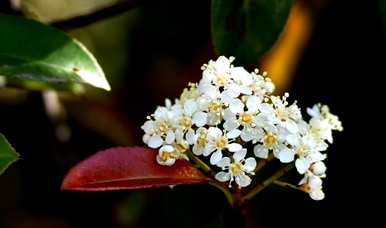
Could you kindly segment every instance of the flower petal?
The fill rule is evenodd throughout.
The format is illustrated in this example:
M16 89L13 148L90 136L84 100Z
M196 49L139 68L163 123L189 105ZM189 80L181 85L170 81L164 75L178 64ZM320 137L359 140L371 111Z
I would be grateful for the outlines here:
M256 167L256 162L255 158L250 157L246 159L243 167L245 172L251 173L250 172L254 171L254 170Z
M206 156L207 156L212 153L215 149L212 145L207 145L203 150L203 155Z
M295 152L293 150L286 148L282 148L284 149L281 149L277 155L277 158L283 163L288 163L293 161L294 160Z
M246 105L248 109L249 112L257 112L261 103L261 99L259 97L255 96L249 96L247 100Z
M207 121L207 114L203 112L197 112L193 114L192 120L194 124L198 127L201 127L205 125Z
M239 127L239 123L235 120L237 119L233 119L225 121L223 125L224 129L228 130L232 130L238 127Z
M260 158L267 159L268 157L268 153L269 153L268 149L263 145L259 144L254 147L254 152L255 156Z
M227 147L229 151L234 152L239 151L243 148L242 147L240 144L236 143L231 143L230 145L229 143Z
M173 158L171 159L164 160L158 155L157 154L156 161L159 163L157 164L169 166L175 165L174 164L176 160L176 159Z
M242 149L240 150L239 150L233 154L233 159L234 157L235 162L239 162L243 159L245 158L247 151L247 149Z
M320 161L315 163L312 166L312 171L315 175L320 176L326 175L325 174L326 170L326 167L324 163Z
M224 172L222 171L220 172L215 175L215 179L221 182L225 182L230 180L231 175L227 172Z
M196 141L197 138L193 130L191 129L190 128L187 132L185 138L186 136L186 141L187 141L189 145L193 145Z
M240 137L241 131L238 129L234 129L230 131L226 134L227 138L232 139L237 138L239 135Z
M251 178L250 177L246 175L243 172L241 173L235 177L235 179L236 183L240 186L238 187L245 187L249 185L250 185L251 182Z
M236 114L236 113L240 113L243 112L244 108L244 104L238 99L231 99L233 100L229 103L229 107L232 112Z
M187 115L192 116L192 115L197 109L197 103L192 99L188 99L190 100L186 100L184 104L184 110Z
M315 200L320 201L318 200L323 200L325 196L324 192L320 189L312 191L309 194L312 199Z
M167 133L165 140L165 141L167 144L171 144L173 143L175 139L175 135L173 131L171 130L170 129Z
M309 176L308 181L308 186L310 187L311 191L318 189L322 186L322 181L320 177L314 175L310 175L312 176Z
M162 138L160 137L162 136L156 135L152 136L151 136L148 141L148 146L152 148L157 148L161 146L163 142Z
M222 135L222 131L218 128L216 127L210 127L208 130L208 136L209 136L214 138Z
M204 147L203 149L202 147L195 144L195 146L194 144L192 150L193 154L198 155L202 155L204 151Z
M229 157L223 157L216 165L222 168L229 167L230 165L231 160L230 159Z
M298 158L295 162L296 170L297 168L298 173L303 174L307 171L310 165L310 161L308 159L304 158Z
M212 165L216 165L222 158L222 154L221 150L218 150L212 154L210 158L210 162Z

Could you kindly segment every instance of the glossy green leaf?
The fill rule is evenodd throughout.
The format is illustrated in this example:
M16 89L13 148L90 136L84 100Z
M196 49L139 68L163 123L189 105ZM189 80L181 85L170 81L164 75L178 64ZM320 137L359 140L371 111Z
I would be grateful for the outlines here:
M19 17L9 16L0 16L0 75L5 76L6 84L20 86L32 89L44 89L48 88L63 89L72 89L79 88L79 85L87 84L110 91L110 87L101 68L93 56L83 45L62 32L53 28L32 20Z
M4 136L5 135L0 134L0 176L11 164L19 159L19 154L15 152L15 151Z
M232 56L236 57L236 61L240 64L251 64L256 63L265 52L270 49L278 38L287 20L290 10L292 4L292 0L212 0L212 38L217 52L221 55Z

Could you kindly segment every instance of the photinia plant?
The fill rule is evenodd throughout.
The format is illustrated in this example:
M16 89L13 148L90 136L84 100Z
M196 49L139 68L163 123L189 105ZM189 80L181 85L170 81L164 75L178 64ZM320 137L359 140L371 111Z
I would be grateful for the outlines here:
M289 97L288 92L281 96L272 95L275 87L265 71L261 75L257 69L249 73L244 68L232 65L234 58L221 56L215 61L210 61L202 67L202 79L197 83L191 83L174 102L166 98L164 106L157 107L154 113L148 116L142 127L144 131L143 141L151 148L115 148L100 152L75 166L63 180L62 190L99 191L167 186L181 184L208 183L222 190L231 205L242 205L272 183L306 192L313 200L321 200L325 197L322 188L322 180L326 175L326 167L323 161L326 157L325 152L332 141L332 130L343 131L342 125L337 116L331 114L327 106L318 104L306 110L311 120L305 121L296 101L291 104L287 101ZM275 159L283 164L266 178L260 179L258 175L269 162ZM297 185L278 180L294 167L302 177Z

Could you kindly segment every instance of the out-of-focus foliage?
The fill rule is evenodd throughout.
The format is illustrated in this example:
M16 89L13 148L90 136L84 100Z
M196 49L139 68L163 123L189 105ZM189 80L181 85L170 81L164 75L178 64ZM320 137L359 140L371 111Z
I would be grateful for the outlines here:
M276 90L279 94L289 88L293 77L298 65L298 63L302 56L305 46L306 46L311 35L311 29L313 25L311 9L308 8L298 1L296 1L292 8L286 24L282 33L277 41L271 49L260 59L261 65L260 69L270 73L269 74L276 86Z
M220 55L237 56L236 61L243 65L256 63L261 55L271 48L281 32L287 20L293 0L212 0L212 38L217 51Z
M62 0L20 0L19 6L23 12L29 16L39 20L43 22L49 23L70 18L77 16L89 14L89 13L101 8L114 4L120 0Z
M32 20L11 16L0 16L0 29L4 35L0 36L0 75L6 76L6 84L16 85L32 89L54 88L65 89L75 89L78 84L87 84L108 90L111 89L100 66L92 55L82 44L66 35L65 33Z
M102 67L109 80L109 82L112 86L114 90L119 90L120 86L124 86L122 80L131 75L126 75L130 54L128 44L130 40L130 36L133 25L135 25L140 10L134 9L125 13L97 22L86 27L76 29L69 31L69 34L84 44L95 56ZM103 95L106 96L105 92Z
M11 164L19 159L19 154L15 152L15 151L4 136L1 133L0 135L0 175L4 172L6 168L8 168Z

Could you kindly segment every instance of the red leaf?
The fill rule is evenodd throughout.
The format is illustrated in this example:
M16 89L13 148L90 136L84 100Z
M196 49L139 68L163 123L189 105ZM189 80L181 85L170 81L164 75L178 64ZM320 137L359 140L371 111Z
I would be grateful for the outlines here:
M156 161L156 157L157 151L149 148L133 147L118 147L101 151L81 162L71 169L63 181L62 186L62 190L91 191L104 191L115 190L132 189L156 187L183 184L192 184L207 183L209 179L199 170L194 167L188 162L184 160L179 160L171 167L159 165Z

